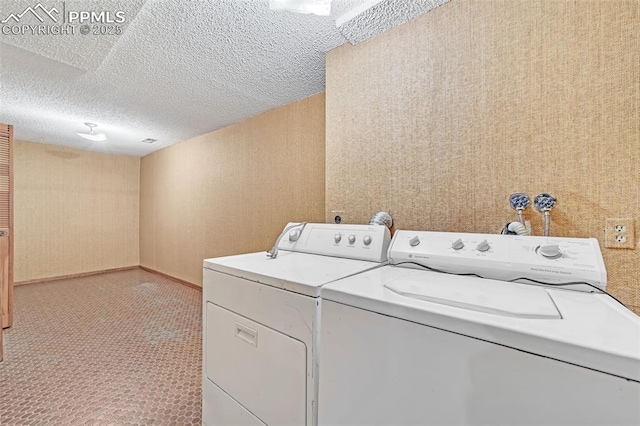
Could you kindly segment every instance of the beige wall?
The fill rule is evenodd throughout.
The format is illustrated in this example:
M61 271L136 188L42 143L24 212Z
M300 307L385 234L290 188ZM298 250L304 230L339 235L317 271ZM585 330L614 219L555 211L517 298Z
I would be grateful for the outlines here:
M167 148L144 157L141 162L141 203L140 207L141 227L141 265L189 282L201 285L203 258L270 249L274 240L288 221L322 221L324 204L325 133L324 94L319 94Z
M605 217L633 217L640 227L640 1L548 1L544 0L470 1L454 0L408 23L357 46L345 45L327 54L326 129L326 219L332 210L346 210L347 221L365 221L373 211L392 210L398 228L494 233L515 216L508 206L509 193L523 191L531 196L548 191L558 197L558 206L552 211L552 235L595 237L601 242L609 275L609 291L640 313L640 257L637 250L603 249ZM530 210L525 214L533 223L536 234L541 233L542 215Z
M35 143L15 141L14 197L15 237L15 278L17 282L139 265L139 158L104 154Z

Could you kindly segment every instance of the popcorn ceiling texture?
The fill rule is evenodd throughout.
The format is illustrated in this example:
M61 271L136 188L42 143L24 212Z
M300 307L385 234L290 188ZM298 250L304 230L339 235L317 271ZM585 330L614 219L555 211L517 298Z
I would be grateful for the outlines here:
M506 222L517 219L507 200L512 192L525 192L531 197L548 191L559 199L551 214L551 234L560 236L595 237L600 241L609 278L608 290L640 314L640 257L638 250L604 249L605 218L630 217L640 226L640 9L639 1L463 1L453 0L408 23L355 46L344 45L327 54L326 129L326 219L331 219L331 210L344 210L346 222L366 222L373 211L393 211L396 228L497 233ZM543 216L529 207L525 213L537 236L542 233Z
M119 39L118 35L113 34L99 35L91 32L87 35L67 36L47 36L27 34L16 36L2 36L2 42L6 43L60 62L81 70L96 70ZM64 8L68 11L98 11L105 10L114 11L121 10L125 12L127 19L122 25L124 31L133 20L143 4L145 0L64 0ZM38 4L38 0L3 0L0 7L0 20L4 20L11 13L20 13L28 7L33 7ZM51 13L61 24L62 18L62 2L44 1L43 5L48 10L55 8L59 13ZM45 19L44 23L40 23L34 16L27 14L17 24L48 24L53 23L44 13L40 12L41 17ZM9 20L8 24L16 23Z
M347 41L335 25L335 18L364 2L349 0L334 0L333 16L323 17L268 10L268 0L175 1L66 0L66 10L111 11L123 10L127 13L122 35L85 35L59 36L0 35L0 121L15 125L16 139L55 144L104 152L141 156L176 143L323 91L325 79L325 53ZM0 21L35 4L29 0L3 0L0 4ZM88 130L82 122L98 123L97 131L108 135L108 142L91 142L78 137L75 132ZM375 14L367 13L366 20L356 22L345 31L352 35L368 30L363 27L376 22ZM20 23L39 24L34 16L26 15ZM140 143L144 138L156 138L158 142L152 145ZM62 2L46 2L46 6L62 9ZM389 15L387 9L377 6L378 14ZM416 7L401 8L416 13L423 9ZM422 0L406 2L420 4Z
M223 0L219 1L150 1L122 7L130 11L124 34L110 37L96 36L85 42L82 35L28 38L2 34L0 46L0 121L15 124L16 139L57 144L99 151L140 156L324 90L324 53L346 41L335 27L334 18L270 11L267 0L248 1ZM110 141L97 143L83 140L74 133L87 130L84 121L98 123L97 131L106 133ZM83 9L116 10L123 1L102 1L82 6L83 2L70 2ZM10 12L23 10L24 2L2 1L0 20ZM141 140L149 137L159 139L156 144L141 144Z
M126 0L66 0L66 11L126 11L122 35L86 35L58 36L0 35L0 122L14 124L17 139L61 145L97 151L142 156L173 144L323 91L325 83L325 53L350 39L360 41L378 32L399 24L444 0L384 1L346 22L340 29L336 28L336 18L370 5L372 0L333 0L332 16L323 17L268 10L268 0L163 1ZM0 20L36 4L30 0L3 0L0 4ZM88 131L83 122L98 123L97 132L106 133L108 142L93 142L82 139L75 133ZM39 24L35 17L26 15L20 23ZM62 10L62 2L48 1L44 5ZM151 145L140 143L145 138L156 138L158 142Z
M357 44L385 31L402 24L449 1L450 0L421 0L417 1L395 0L383 0L360 14L338 26L341 33L351 44Z

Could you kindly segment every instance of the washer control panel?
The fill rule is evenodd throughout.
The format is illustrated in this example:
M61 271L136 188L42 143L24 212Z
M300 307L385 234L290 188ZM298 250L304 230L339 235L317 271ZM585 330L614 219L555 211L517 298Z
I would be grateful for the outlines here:
M565 285L569 288L590 291L595 290L587 285L574 285L582 283L590 284L604 290L607 283L606 271L598 241L593 238L577 238L460 233L398 230L395 234L389 252L389 259L391 264L420 268L422 266L433 270L457 274L474 274L482 277L507 281L531 282L538 284Z
M278 248L284 250L370 261L381 262L387 261L387 253L391 238L389 229L385 226L377 225L336 224L308 223L303 229L302 225L293 228L281 238ZM290 222L287 227L296 224Z

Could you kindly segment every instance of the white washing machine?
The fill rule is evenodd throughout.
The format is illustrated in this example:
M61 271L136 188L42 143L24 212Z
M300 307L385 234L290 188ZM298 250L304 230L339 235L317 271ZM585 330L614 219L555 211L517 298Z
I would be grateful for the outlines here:
M262 252L204 260L203 303L203 423L209 426L250 425L317 425L318 355L320 288L325 284L381 266L386 263L390 234L386 226L368 225L288 224L278 245L280 251L275 259Z
M640 318L602 291L606 286L606 274L597 239L586 239L397 231L389 249L389 265L327 285L322 289L321 368L319 395L319 425L640 425Z

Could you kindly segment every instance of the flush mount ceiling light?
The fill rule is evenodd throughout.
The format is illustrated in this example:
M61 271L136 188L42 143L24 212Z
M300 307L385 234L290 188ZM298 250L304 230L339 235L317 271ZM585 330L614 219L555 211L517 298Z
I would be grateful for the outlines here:
M157 139L149 138L143 140L140 142L150 144L154 143L158 141Z
M269 9L278 11L282 10L304 14L313 14L321 16L329 16L330 14L331 0L269 0Z
M81 137L88 140L95 141L103 141L107 139L106 135L102 133L94 134L93 129L98 126L96 125L98 124L84 122L86 123L84 123L88 128L89 126L89 133L84 133L78 132L77 134Z

